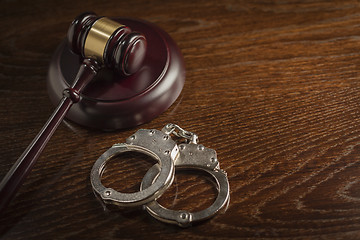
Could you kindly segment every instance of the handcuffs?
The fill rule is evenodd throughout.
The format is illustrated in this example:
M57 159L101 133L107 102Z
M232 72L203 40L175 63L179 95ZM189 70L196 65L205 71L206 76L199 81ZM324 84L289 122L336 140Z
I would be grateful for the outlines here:
M146 210L150 215L163 222L176 224L182 227L190 226L192 223L204 220L213 216L223 208L228 206L230 198L229 184L226 172L221 169L217 157L216 151L198 144L198 136L191 132L185 130L175 124L169 123L161 131L154 129L141 129L126 139L126 143L115 144L100 156L94 164L90 176L91 184L94 192L104 204L111 204L124 207L138 206L143 205ZM175 173L175 169L193 169L204 171L213 177L217 186L218 193L217 197L211 206L203 210L196 212L190 212L182 210L178 211L168 209L160 205L156 200L169 188L173 181ZM141 181L140 191L133 193L122 193L106 187L101 182L101 177L106 164L110 159L122 153L132 151L143 153L157 160L159 162L149 169ZM184 139L188 141L178 145L171 137L171 134Z

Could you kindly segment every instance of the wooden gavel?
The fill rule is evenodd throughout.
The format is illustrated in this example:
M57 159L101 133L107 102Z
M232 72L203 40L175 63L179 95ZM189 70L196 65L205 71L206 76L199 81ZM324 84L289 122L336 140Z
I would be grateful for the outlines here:
M70 47L73 52L82 56L84 59L72 85L63 91L63 96L55 110L38 134L22 154L2 180L0 184L0 214L4 210L14 196L21 185L32 169L35 163L51 137L73 104L78 103L81 99L81 93L102 67L106 67L111 69L122 75L128 76L137 72L140 68L145 57L147 41L144 36L117 22L105 17L100 17L92 13L84 13L77 17L70 25L67 36Z

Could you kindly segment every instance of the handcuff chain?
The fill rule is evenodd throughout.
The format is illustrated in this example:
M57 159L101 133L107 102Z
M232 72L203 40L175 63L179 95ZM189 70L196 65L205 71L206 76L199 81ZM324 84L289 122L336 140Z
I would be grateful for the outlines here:
M198 137L195 133L185 130L176 124L170 123L163 128L163 131L167 134L174 134L175 136L183 138L188 140L192 143L197 144L198 142Z

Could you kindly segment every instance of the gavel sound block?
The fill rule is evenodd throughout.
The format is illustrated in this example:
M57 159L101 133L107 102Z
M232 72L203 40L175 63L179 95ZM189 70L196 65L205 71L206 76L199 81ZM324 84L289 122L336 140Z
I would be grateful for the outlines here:
M129 27L133 31L140 32L145 36L147 43L147 47L144 59L142 65L136 73L126 76L108 68L102 68L92 81L84 90L81 96L81 101L70 109L66 117L80 125L107 130L132 127L149 121L165 111L178 97L183 87L185 79L185 68L182 55L175 43L168 34L154 24L141 20L122 18L116 18L114 20ZM72 52L64 41L57 49L51 61L48 76L48 90L52 103L57 104L63 95L63 90L71 86L82 61L82 57Z
M183 87L185 78L185 71L184 62L180 51L171 37L158 27L146 21L125 18L111 19L99 17L93 13L84 13L76 18L70 26L68 33L68 39L63 41L57 49L51 61L48 74L48 90L51 100L58 106L43 127L5 176L0 183L0 215L12 199L34 165L49 140L64 117L84 126L106 130L132 127L150 121L168 108L178 97Z

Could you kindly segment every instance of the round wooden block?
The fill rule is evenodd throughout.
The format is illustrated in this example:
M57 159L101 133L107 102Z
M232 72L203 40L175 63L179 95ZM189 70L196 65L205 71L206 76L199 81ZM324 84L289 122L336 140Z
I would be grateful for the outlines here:
M138 72L130 76L121 76L106 68L102 69L96 76L94 80L87 86L82 95L82 100L78 103L73 105L66 117L66 118L84 126L106 130L112 130L133 127L149 121L156 117L170 107L180 94L184 84L185 78L185 67L183 58L181 52L172 39L168 34L154 24L142 20L122 18L117 18L116 21L129 27L134 31L142 33L147 38L147 50L143 65ZM48 90L51 101L56 105L62 97L62 92L71 85L76 75L82 61L81 57L71 52L65 39L56 50L50 64L47 81L48 85Z

